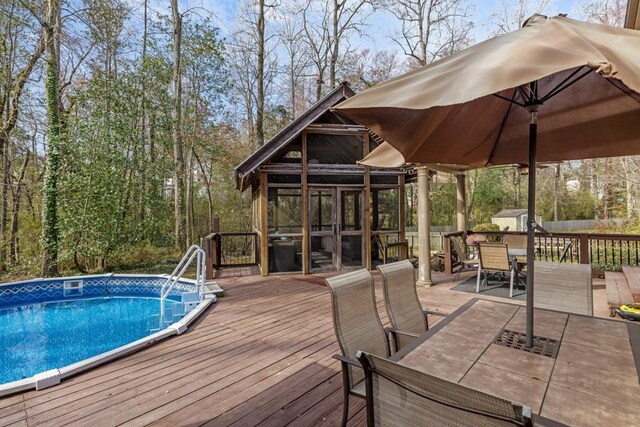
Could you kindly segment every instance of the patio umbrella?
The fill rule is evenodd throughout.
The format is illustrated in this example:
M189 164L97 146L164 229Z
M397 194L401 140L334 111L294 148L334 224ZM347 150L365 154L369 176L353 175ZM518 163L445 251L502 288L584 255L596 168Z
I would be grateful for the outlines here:
M537 161L556 161L640 154L640 31L581 22L561 16L549 19L541 15L534 15L517 31L490 39L431 64L369 89L339 104L335 110L368 127L386 141L360 163L372 166L397 166L406 162L421 164L444 163L480 167L517 163L529 166L528 231L527 346L533 345L534 240L535 222L535 173Z

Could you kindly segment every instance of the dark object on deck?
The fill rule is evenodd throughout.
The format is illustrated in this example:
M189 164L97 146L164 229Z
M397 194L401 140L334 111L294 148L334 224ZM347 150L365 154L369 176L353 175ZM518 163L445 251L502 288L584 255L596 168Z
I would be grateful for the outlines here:
M623 318L629 320L636 321L640 321L640 304L624 304L619 307L615 308L615 312Z

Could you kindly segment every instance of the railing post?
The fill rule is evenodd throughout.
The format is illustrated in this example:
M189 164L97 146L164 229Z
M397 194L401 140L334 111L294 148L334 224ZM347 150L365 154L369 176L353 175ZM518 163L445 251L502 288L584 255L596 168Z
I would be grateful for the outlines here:
M213 279L213 269L215 261L214 238L215 234L210 234L202 239L202 247L205 252L205 259L206 279L209 280Z
M448 275L453 275L453 267L452 252L450 238L443 238L444 254L444 273Z
M588 234L579 234L579 260L581 264L590 264L589 253L589 238Z

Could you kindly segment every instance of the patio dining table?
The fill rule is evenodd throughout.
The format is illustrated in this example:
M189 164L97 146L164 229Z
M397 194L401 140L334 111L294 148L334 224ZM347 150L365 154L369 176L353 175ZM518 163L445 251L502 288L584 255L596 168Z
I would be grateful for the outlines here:
M535 309L536 352L509 347L508 342L524 342L525 320L525 307L507 303L473 299L431 328L419 338L393 355L391 359L403 365L510 400L531 406L533 412L547 419L570 425L600 426L605 425L638 425L640 421L640 385L638 373L640 366L640 325L611 319L597 318L539 309Z

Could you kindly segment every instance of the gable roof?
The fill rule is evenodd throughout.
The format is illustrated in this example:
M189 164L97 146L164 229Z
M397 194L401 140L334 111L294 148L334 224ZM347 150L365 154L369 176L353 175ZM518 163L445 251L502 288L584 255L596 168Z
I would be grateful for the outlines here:
M527 209L505 209L493 215L492 218L510 218L517 217L528 212Z
M259 167L270 160L282 149L297 138L308 125L312 124L328 112L334 106L346 99L352 97L355 93L345 81L338 86L308 109L288 125L270 140L248 157L235 168L236 187L243 192L251 183Z

